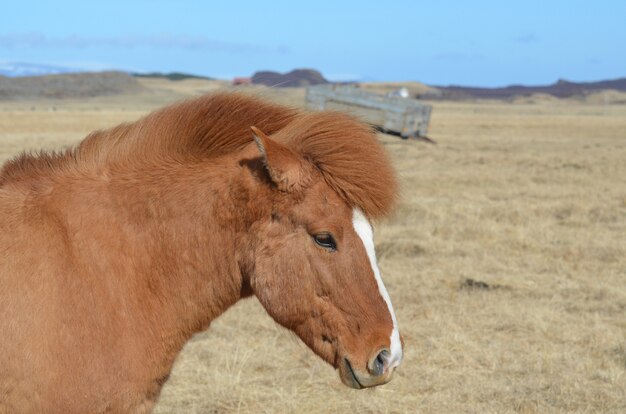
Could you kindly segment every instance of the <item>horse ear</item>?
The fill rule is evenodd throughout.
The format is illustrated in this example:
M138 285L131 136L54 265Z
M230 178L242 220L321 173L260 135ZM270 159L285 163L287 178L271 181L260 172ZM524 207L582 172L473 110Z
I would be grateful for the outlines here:
M282 191L298 191L306 185L307 178L305 163L302 157L287 147L273 140L256 127L252 126L253 137L261 155L265 167L272 182Z

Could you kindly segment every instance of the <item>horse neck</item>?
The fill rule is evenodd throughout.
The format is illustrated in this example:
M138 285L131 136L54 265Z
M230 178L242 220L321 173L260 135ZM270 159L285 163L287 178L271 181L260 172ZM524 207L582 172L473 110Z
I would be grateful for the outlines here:
M68 225L78 244L93 245L92 254L106 257L88 257L84 259L104 263L109 283L108 289L125 298L122 302L147 325L146 332L161 342L166 338L170 343L162 345L174 356L192 334L207 327L210 322L247 293L246 269L250 267L251 259L249 230L263 213L259 207L263 189L252 176L245 162L237 162L240 157L233 155L219 159L184 163L172 162L154 166L137 166L131 171L112 171L106 179L80 184L72 182L68 204L63 207L75 212L67 214Z

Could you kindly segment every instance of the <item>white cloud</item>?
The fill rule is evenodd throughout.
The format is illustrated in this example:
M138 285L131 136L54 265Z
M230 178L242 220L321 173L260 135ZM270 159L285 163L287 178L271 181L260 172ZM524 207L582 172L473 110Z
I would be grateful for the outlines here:
M59 48L63 47L72 48L106 47L123 48L148 47L220 52L241 53L255 52L262 53L288 53L288 49L284 46L274 47L268 47L260 45L216 40L202 36L180 35L167 33L143 35L128 35L99 37L95 36L70 35L61 37L51 37L38 32L16 33L0 34L0 47L6 48L23 47L50 48Z

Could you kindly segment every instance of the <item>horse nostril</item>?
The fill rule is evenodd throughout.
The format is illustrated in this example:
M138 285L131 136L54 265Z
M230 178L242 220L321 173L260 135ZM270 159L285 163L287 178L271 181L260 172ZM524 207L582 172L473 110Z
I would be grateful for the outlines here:
M375 376L383 375L388 365L388 361L390 356L390 351L386 348L378 352L374 358L373 357L368 366L368 368L371 374Z

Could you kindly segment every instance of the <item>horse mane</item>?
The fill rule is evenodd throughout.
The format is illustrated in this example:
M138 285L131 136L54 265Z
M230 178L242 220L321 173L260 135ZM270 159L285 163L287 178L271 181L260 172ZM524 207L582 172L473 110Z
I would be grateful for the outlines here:
M10 182L17 182L36 177L49 176L73 170L87 170L113 164L125 166L169 158L185 159L194 158L211 158L237 151L252 141L250 126L255 125L271 134L283 127L296 116L297 111L287 107L269 103L258 98L238 93L216 93L176 103L153 112L134 122L121 124L110 129L94 131L76 146L61 152L26 152L6 162L0 170L0 186Z
M131 166L135 164L172 158L181 160L213 158L238 151L253 141L250 126L255 126L278 141L288 146L315 165L326 181L349 205L360 208L370 217L383 216L391 210L397 195L397 186L394 172L384 151L371 128L350 116L335 112L321 112L309 113L270 103L257 98L239 93L216 93L177 103L151 113L135 122L122 124L111 129L95 131L89 135L77 146L62 152L25 153L5 163L0 172L0 187L10 182L19 182L33 177L53 175L71 170L80 171L86 167L97 168L109 165Z

